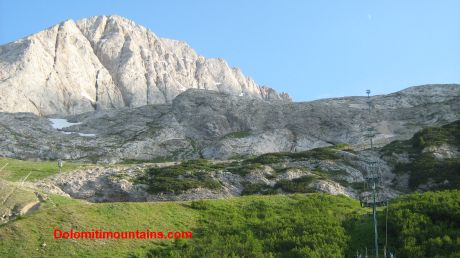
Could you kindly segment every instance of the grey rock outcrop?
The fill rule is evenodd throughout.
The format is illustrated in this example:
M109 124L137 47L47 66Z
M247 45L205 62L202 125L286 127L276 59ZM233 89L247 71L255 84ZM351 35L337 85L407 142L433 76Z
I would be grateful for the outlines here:
M368 141L364 135L369 123L376 129L375 144L385 144L397 139L409 139L416 132L424 127L441 125L460 119L460 85L429 85L412 88L393 94L372 97L374 105L373 116L369 119L365 97L353 97L321 100L301 103L293 103L282 101L267 101L204 90L190 89L176 97L171 104L148 105L136 108L123 108L64 117L71 122L81 122L59 130L54 129L48 119L29 113L0 113L0 156L28 159L73 159L112 163L122 160L171 160L192 159L201 157L211 159L226 159L243 155L254 155L271 152L296 152L339 143L346 143L358 146L368 146Z
M295 156L284 154L283 158L273 160L264 165L259 164L260 160L247 159L218 161L208 161L207 165L201 167L191 166L189 162L144 163L132 165L97 165L59 174L34 183L37 188L44 192L62 195L94 202L132 201L189 200L222 198L250 194L306 192L325 192L331 194L340 194L355 198L361 198L360 191L365 196L369 195L369 188L365 187L365 177L372 173L377 173L382 179L377 186L380 191L385 191L385 196L393 197L402 193L395 189L392 180L395 176L385 161L380 158L379 152L366 150L362 151L346 150L340 150L330 147L334 154L328 157L311 155ZM151 176L155 179L161 169L168 169L171 181L181 182L185 178L193 178L201 172L210 176L207 180L217 181L221 187L211 189L201 186L181 191L172 191L165 188L158 189L158 185L147 185L151 182L144 180L146 175ZM378 170L367 165L377 163L384 168ZM151 168L160 169L152 173ZM152 187L158 191L148 191Z
M136 107L148 104L170 103L180 93L190 88L206 89L238 95L243 95L258 99L289 99L288 94L279 94L269 87L257 85L255 81L244 75L238 68L230 68L224 60L219 58L207 59L199 55L184 42L159 37L146 28L119 16L99 16L75 21L69 20L27 37L0 47L0 112L30 112L41 115L60 114L74 114L101 109L125 107Z

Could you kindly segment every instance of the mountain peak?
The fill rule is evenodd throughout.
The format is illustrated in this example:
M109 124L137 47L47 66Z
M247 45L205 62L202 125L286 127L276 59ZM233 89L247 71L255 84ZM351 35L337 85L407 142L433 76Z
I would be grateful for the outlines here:
M271 99L290 100L288 94L280 94L271 88L259 86L254 80L242 74L239 69L231 68L223 59L205 58L199 55L186 43L175 40L160 38L148 29L126 18L116 15L95 16L75 21L68 20L28 37L22 41L17 41L0 47L0 111L11 112L31 112L42 115L59 114L74 114L103 108L134 107L150 104L169 103L179 94L189 88L205 89L237 95L243 95L258 99Z

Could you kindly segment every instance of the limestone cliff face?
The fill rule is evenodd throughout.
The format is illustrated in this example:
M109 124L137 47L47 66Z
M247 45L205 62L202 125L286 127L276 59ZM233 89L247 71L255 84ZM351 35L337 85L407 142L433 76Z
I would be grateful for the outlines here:
M126 19L118 16L99 16L76 21L69 20L38 33L0 47L0 112L32 112L39 115L60 114L76 114L92 110L125 107L134 107L150 104L170 103L178 94L190 88L207 89L235 95L242 95L257 99L272 100L290 100L287 94L279 94L270 88L257 85L255 81L244 75L238 68L230 68L223 59L207 59L199 55L189 46L181 41L159 38L153 32Z

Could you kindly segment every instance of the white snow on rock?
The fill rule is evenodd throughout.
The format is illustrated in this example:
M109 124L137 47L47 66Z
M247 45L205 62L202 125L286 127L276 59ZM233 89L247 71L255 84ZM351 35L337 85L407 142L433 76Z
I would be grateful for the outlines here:
M96 135L96 134L82 133L77 133L81 136L86 137L95 137Z
M67 121L69 120L58 118L49 118L47 119L51 122L51 126L55 129L60 130L62 133L69 135L73 133L77 133L79 136L86 137L95 137L96 135L97 134L87 133L72 132L70 131L61 131L62 129L75 125L77 125L81 124L81 122L73 123Z
M61 130L61 129L75 125L81 124L80 122L76 123L72 123L67 121L66 119L56 118L51 118L47 119L51 122L51 126L55 129Z

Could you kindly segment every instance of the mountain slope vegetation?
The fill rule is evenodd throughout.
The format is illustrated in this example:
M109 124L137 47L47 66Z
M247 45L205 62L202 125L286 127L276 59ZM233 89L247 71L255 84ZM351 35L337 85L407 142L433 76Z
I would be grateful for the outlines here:
M227 199L185 202L135 203L110 203L92 204L57 196L51 196L37 212L0 226L0 257L97 256L124 257L277 257L348 257L356 255L357 251L364 253L364 248L372 249L372 229L370 209L360 207L357 201L341 196L333 196L325 194L298 194L294 195L260 196L250 196ZM388 227L389 249L399 257L456 257L460 254L459 246L460 240L460 202L460 191L450 191L419 193L401 197L391 202L389 208ZM193 239L171 240L81 240L54 240L52 236L53 229L58 228L65 230L90 230L95 227L106 230L127 230L146 229L165 231L193 231ZM380 209L379 216L380 249L384 244L384 229L385 209Z
M420 189L460 189L460 120L453 122L440 127L428 127L416 133L411 139L403 141L395 141L385 146L382 151L389 159L393 164L395 173L400 174L409 173L409 187L413 190Z

